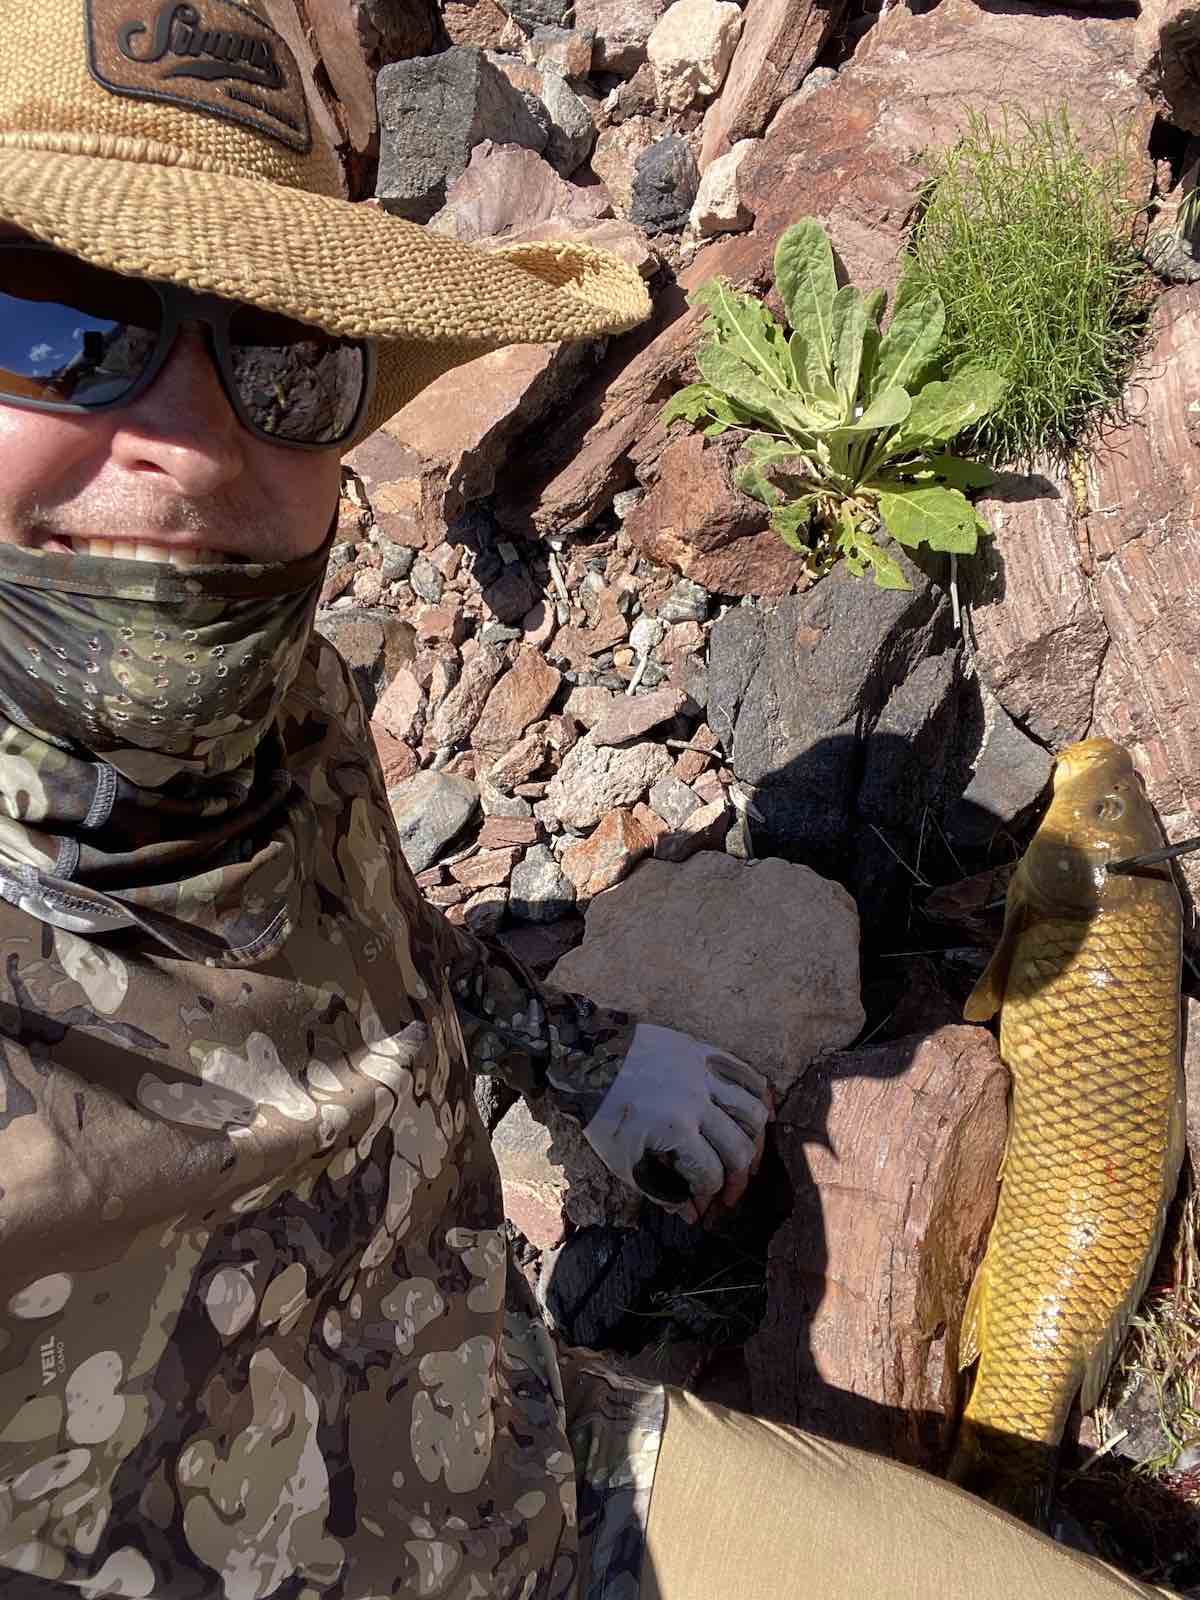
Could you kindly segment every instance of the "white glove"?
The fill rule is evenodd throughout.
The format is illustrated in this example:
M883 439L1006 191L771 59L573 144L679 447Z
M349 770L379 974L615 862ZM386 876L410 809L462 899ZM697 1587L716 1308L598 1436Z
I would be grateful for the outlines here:
M595 1114L583 1129L586 1139L612 1172L690 1222L697 1221L718 1196L725 1207L737 1204L761 1155L766 1125L772 1114L770 1090L765 1078L749 1065L680 1031L639 1023L624 1062Z

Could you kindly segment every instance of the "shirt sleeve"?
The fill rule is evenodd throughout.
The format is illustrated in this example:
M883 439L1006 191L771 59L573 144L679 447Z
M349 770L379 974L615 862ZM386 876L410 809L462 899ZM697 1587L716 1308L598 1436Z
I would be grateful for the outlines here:
M545 1097L557 1110L583 1125L590 1120L625 1060L637 1019L540 983L514 955L497 942L481 939L450 923L430 907L441 926L451 986L472 1070L497 1076L524 1096Z

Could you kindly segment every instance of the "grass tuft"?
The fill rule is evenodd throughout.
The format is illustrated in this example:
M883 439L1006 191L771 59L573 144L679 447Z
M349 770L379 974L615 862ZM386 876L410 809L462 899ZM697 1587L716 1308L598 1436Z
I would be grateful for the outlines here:
M997 126L980 114L971 114L967 130L955 145L932 155L932 172L909 246L917 267L943 294L947 316L943 348L952 370L982 364L1001 371L1009 382L1004 397L970 435L970 451L997 465L1027 465L1043 455L1062 462L1115 416L1144 334L1154 291L1152 276L1138 253L1145 209L1130 200L1132 166L1119 142L1099 161L1084 154L1064 110L1036 116L1005 112Z

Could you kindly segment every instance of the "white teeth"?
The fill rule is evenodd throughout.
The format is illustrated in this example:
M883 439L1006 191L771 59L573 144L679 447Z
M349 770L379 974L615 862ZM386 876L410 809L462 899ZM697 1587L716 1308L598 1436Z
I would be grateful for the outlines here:
M133 543L124 541L113 541L110 548L110 553L113 558L126 560L137 559L139 547ZM95 546L93 546L92 554L96 553Z
M90 556L111 558L113 554L113 542L105 540L92 540L85 543L84 553Z

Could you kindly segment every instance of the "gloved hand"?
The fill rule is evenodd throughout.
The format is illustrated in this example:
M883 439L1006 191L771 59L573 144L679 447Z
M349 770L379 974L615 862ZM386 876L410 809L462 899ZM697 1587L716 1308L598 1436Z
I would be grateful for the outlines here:
M770 1090L765 1078L751 1066L680 1031L639 1023L622 1066L599 1107L583 1130L586 1139L612 1172L690 1222L697 1221L716 1200L728 1207L739 1201L762 1153L766 1125L773 1113Z

